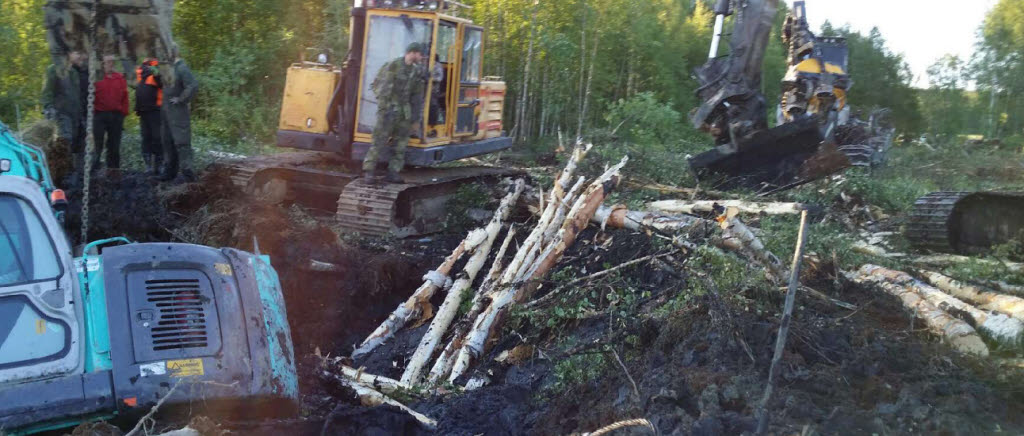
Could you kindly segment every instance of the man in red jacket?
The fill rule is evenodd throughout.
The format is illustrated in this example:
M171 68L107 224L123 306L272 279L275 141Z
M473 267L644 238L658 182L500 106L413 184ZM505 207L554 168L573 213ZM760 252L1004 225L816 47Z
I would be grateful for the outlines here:
M95 139L95 152L92 157L92 170L98 170L100 157L105 145L106 151L106 166L109 171L116 172L120 167L120 145L123 128L124 117L128 114L129 104L126 80L123 75L114 70L115 62L115 56L108 55L103 57L103 77L95 85L94 118L93 128Z

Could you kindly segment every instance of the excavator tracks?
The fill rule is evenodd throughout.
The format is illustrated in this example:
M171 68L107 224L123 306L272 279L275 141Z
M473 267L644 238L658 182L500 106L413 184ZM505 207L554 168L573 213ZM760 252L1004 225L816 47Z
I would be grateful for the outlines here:
M523 175L521 170L476 166L462 166L419 168L409 168L402 172L403 183L367 183L350 163L342 160L335 154L312 152L293 152L242 159L226 164L232 183L254 199L273 204L297 204L328 216L333 215L338 226L346 230L368 235L387 235L402 237L438 232L443 229L447 212L447 201L453 197L460 186L473 182L496 183L501 177Z
M931 193L918 199L915 203L906 227L905 234L912 244L919 248L933 251L972 254L988 252L993 246L1006 243L1012 239L1024 237L1024 221L1019 218L1024 215L1024 192L957 192L947 191Z
M369 184L360 179L348 184L338 199L336 215L339 225L346 229L367 234L381 235L391 233L401 236L394 224L397 202L402 191L412 186L407 184Z

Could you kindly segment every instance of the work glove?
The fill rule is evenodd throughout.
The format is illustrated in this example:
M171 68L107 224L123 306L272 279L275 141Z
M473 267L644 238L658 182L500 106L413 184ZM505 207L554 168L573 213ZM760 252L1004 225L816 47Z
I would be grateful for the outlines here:
M173 97L169 99L169 100L171 104L178 104L182 103L182 99L178 97Z

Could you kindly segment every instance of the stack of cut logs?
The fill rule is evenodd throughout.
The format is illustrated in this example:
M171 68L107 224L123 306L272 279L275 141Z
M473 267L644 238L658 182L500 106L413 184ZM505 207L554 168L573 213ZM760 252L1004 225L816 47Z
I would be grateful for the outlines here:
M424 282L371 333L352 354L351 359L363 359L405 327L431 321L399 380L368 374L345 365L345 358L326 359L320 376L354 390L365 405L390 404L408 412L431 429L437 423L387 396L396 392L415 393L425 386L453 385L461 381L501 335L501 327L513 305L538 304L562 290L560 286L539 299L529 302L545 278L588 224L639 231L669 241L681 250L690 251L706 242L706 249L727 251L763 268L767 279L780 286L789 279L790 295L794 290L850 310L858 308L798 283L799 255L795 256L793 268L788 268L758 239L759 232L740 221L739 214L803 214L801 232L808 207L798 203L757 203L738 200L695 201L674 200L649 203L649 211L632 211L621 205L604 206L604 200L620 181L620 171L629 159L624 158L588 184L585 177L576 175L577 167L593 146L578 144L548 193L526 199L524 181L516 180L486 226L471 231L442 263L423 277ZM907 274L867 264L857 272L844 274L853 281L871 284L895 296L930 328L960 351L988 356L988 346L981 336L1000 347L1019 351L1024 343L1024 300L963 284L935 272L921 271L922 277L934 287ZM511 248L515 235L523 230L505 222L522 196L537 219L517 248ZM440 289L447 294L435 313L430 301ZM473 287L489 258L493 260L479 286ZM460 320L456 319L467 298L470 309ZM457 275L452 271L463 257L468 257ZM495 254L491 252L503 230L505 235ZM1015 287L998 282L1001 291ZM476 385L472 377L465 385L468 389ZM710 220L689 214L717 216ZM638 258L622 266L643 261Z
M850 280L871 285L900 299L905 308L923 320L928 329L945 340L954 348L962 352L983 356L989 356L989 344L1006 351L1019 352L1024 344L1024 299L958 281L934 271L918 270L918 275L925 280L920 280L904 272L869 264L861 267L858 271L845 274ZM1005 290L1012 290L1012 286L1006 285Z

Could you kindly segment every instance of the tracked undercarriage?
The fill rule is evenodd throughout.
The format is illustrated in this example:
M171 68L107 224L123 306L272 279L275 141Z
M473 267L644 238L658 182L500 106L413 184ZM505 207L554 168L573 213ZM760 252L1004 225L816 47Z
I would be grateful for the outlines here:
M370 235L389 235L404 237L438 232L443 228L447 211L446 205L461 185L476 182L494 185L503 177L523 173L519 170L479 166L456 166L436 168L408 168L402 172L403 183L366 183L352 162L343 160L337 153L305 152L290 152L238 160L225 164L231 172L232 183L257 200L275 204L296 204L334 216L338 225L343 229Z
M1024 192L935 192L922 197L915 202L907 227L906 236L918 248L936 251L972 254L988 252L992 247L1024 236Z

